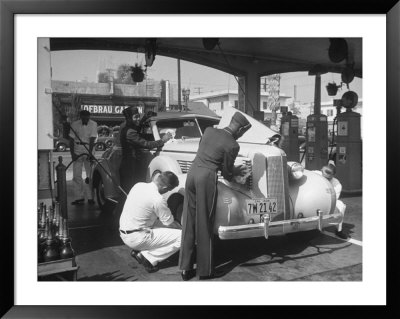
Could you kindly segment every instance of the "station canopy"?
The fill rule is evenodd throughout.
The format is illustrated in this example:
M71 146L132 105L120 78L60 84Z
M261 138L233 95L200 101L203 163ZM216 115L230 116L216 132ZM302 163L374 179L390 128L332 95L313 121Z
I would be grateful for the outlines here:
M354 71L355 76L362 77L362 38L344 38L346 49L346 59L338 62L333 62L329 55L332 39L328 38L218 38L218 44L214 45L212 39L205 44L203 38L155 38L151 39L141 38L50 38L50 51L65 50L113 50L145 53L151 42L150 48L155 49L156 55L160 55L184 60L208 66L238 76L246 75L249 69L256 69L260 76L281 73L301 71L312 71L318 66L317 70L324 70L320 73L329 72L340 73L349 65Z

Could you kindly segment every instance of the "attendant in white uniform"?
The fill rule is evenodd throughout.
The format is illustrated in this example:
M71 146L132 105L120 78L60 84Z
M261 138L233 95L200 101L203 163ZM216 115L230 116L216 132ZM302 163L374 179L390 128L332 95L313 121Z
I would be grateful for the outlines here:
M93 149L97 136L97 123L90 119L90 112L86 110L82 110L80 113L80 120L74 121L71 125L71 129L69 134L70 140L70 150L73 163L73 180L74 198L73 205L83 205L85 200L84 195L86 194L89 204L94 204L93 195L93 191L90 190L88 183L84 183L82 176L82 167L85 166L86 178L89 178L90 174L90 161L93 154ZM88 155L78 156L82 154L91 154L90 158Z
M335 210L340 212L342 216L342 219L340 223L338 223L337 229L335 234L339 237L343 239L347 239L349 237L343 232L342 227L343 221L346 208L346 206L339 198L341 194L342 188L342 186L338 179L337 180L334 176L336 173L336 167L333 161L329 161L328 165L321 167L323 168L319 171L313 171L320 174L330 181L335 191L336 195L336 205Z
M168 258L180 249L181 243L181 227L175 220L170 210L167 205L167 201L162 195L178 186L179 182L177 176L173 173L168 171L162 173L155 177L153 181L149 183L136 183L131 189L126 199L120 219L120 234L121 238L126 245L133 249L131 254L139 263L143 265L148 272L154 272L158 270L158 263Z

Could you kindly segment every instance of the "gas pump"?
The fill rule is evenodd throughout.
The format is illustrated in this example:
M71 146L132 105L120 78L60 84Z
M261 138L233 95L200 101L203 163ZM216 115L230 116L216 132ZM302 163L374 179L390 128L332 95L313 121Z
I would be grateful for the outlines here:
M319 170L323 166L328 163L328 129L327 116L322 114L312 114L307 117L306 134L306 160L305 165L306 169L311 170Z
M358 102L357 94L351 91L348 91L343 95L341 100L335 102L346 108L346 111L337 115L336 158L336 176L342 184L342 191L349 193L353 192L357 193L362 191L362 152L361 129L361 115L351 110Z
M294 161L298 162L300 160L298 140L298 125L299 121L297 116L292 114L291 112L287 112L282 116L281 121L280 132L283 137L283 143L281 147L285 152L289 161Z

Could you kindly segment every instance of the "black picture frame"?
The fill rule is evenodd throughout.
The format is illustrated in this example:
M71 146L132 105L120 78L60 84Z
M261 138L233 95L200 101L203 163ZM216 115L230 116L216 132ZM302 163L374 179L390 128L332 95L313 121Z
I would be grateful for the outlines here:
M18 14L182 14L284 14L292 13L301 14L385 14L387 19L387 138L387 169L393 168L393 173L387 175L387 302L387 306L371 307L328 307L320 307L321 315L344 317L363 314L384 317L398 317L399 313L396 297L396 288L399 281L395 267L396 245L399 241L398 232L395 231L398 210L394 203L395 188L391 186L397 181L398 141L400 127L399 123L400 95L399 79L400 3L396 0L387 1L377 0L338 0L330 2L317 0L301 1L278 1L261 9L260 2L250 1L234 4L205 0L194 5L189 1L138 0L134 1L112 0L92 1L88 0L74 1L60 0L46 1L0 0L0 57L1 61L0 84L0 114L1 150L6 150L0 157L0 179L2 183L1 202L2 220L1 243L1 307L0 314L6 318L118 318L132 317L149 318L164 316L187 317L226 316L230 311L235 316L249 316L249 311L243 308L225 307L208 308L204 307L182 307L106 306L98 307L76 306L15 306L14 301L14 201L9 199L14 197L14 170L8 169L14 166L14 139L8 138L14 130L14 48L14 17ZM284 311L303 317L311 310L306 307L285 307ZM271 306L269 310L261 309L261 314L268 315L282 313L283 309Z

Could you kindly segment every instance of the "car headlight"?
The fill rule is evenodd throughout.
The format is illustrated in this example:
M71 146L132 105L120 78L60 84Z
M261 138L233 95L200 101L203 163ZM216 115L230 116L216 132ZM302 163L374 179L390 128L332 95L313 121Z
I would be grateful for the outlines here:
M300 163L294 162L288 162L289 174L291 177L297 180L303 177L303 173L304 169L302 165Z

